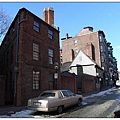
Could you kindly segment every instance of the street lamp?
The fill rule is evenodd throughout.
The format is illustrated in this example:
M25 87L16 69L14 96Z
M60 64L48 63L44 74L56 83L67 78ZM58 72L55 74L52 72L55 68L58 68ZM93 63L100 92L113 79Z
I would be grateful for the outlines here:
M54 88L57 89L57 85L58 73L58 66L59 66L58 62L55 62L54 65L55 72L54 75L54 80L55 78L54 83Z
M96 73L96 75L99 81L100 85L100 92L101 90L101 86L102 88L101 83L102 79L101 78L101 74L100 73Z

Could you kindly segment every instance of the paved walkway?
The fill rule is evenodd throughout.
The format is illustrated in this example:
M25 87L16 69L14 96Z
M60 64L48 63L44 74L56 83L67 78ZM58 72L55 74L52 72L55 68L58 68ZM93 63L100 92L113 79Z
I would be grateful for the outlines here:
M13 106L2 106L4 107L0 107L0 115L9 115L14 113L17 112L24 110L28 109L27 108L27 106L21 106L17 107Z
M9 115L14 113L17 112L24 110L27 110L27 106L21 106L17 107L13 106L4 106L0 107L0 115ZM82 94L83 96L87 96L93 94L99 93L101 91L97 91L93 92ZM106 90L111 88L110 87L107 87L101 90L102 91Z

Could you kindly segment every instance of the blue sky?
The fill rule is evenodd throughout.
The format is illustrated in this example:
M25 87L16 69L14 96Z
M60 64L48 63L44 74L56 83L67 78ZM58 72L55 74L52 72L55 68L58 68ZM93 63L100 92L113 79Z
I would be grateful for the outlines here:
M104 31L107 41L110 42L113 47L113 54L116 58L118 62L118 68L120 72L120 2L105 2L70 2L57 2L59 3L51 2L31 2L27 3L23 2L15 3L16 2L6 3L0 2L0 6L5 9L12 19L14 19L15 16L20 8L24 7L36 15L41 18L43 18L43 9L49 7L53 7L54 9L54 16L55 22L54 20L55 25L59 27L60 29L60 39L64 37L65 37L66 33L73 37L84 27L88 26L92 26L94 28L93 32L100 30ZM62 47L61 44L61 40L60 42L60 46Z

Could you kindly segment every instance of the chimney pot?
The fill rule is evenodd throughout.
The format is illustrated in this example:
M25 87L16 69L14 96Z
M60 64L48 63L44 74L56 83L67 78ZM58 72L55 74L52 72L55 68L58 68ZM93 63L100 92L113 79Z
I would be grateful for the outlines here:
M66 33L66 39L68 39L68 33Z
M44 21L51 25L54 25L54 9L51 7L47 8L44 8L43 15L43 17Z

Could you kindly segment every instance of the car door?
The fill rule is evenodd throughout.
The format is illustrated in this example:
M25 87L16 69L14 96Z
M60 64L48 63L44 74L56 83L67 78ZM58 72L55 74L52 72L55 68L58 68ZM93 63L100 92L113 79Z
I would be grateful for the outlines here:
M74 93L69 90L67 90L68 95L69 94L71 101L71 105L73 105L77 103L78 103L78 99Z
M65 90L62 91L63 96L62 101L65 107L71 106L72 104L72 99L71 98L73 97L69 96L69 95L67 91Z

